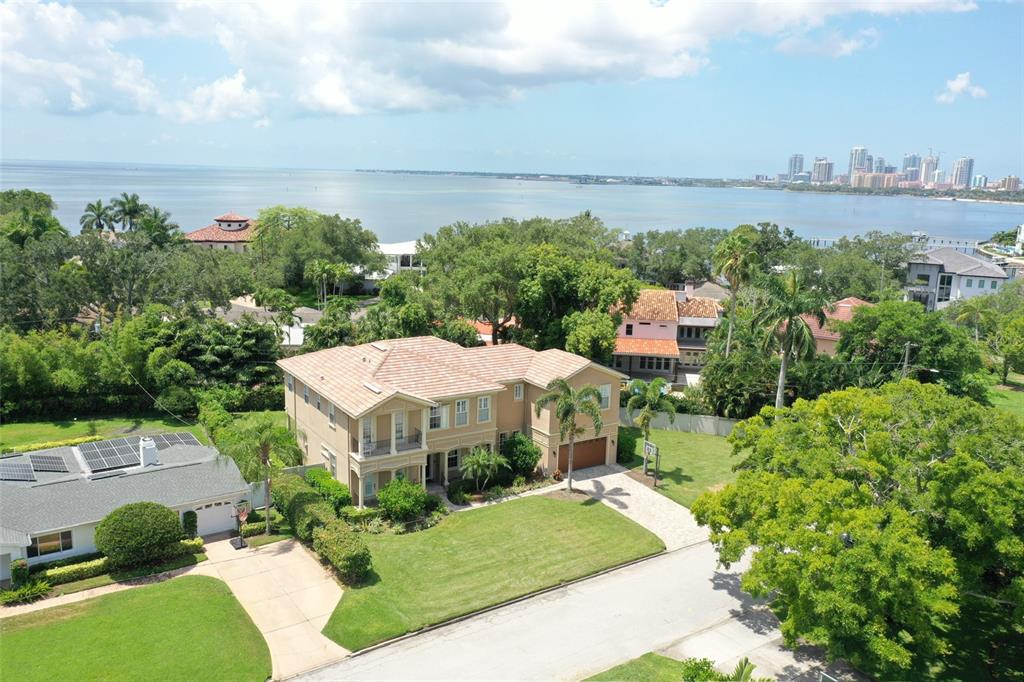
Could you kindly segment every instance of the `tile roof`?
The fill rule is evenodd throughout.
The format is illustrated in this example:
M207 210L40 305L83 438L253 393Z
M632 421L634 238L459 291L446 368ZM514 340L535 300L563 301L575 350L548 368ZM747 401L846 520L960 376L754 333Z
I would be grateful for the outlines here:
M593 364L585 358L560 350L552 349L539 352L516 344L505 344L467 348L430 336L379 341L357 346L341 346L278 360L277 364L335 404L350 416L358 417L396 395L430 403L453 397L506 390L502 382L525 381L545 388L553 378L566 378Z
M186 239L196 242L207 242L230 243L248 242L251 240L254 227L254 223L250 222L246 227L236 230L227 230L215 224L189 232L184 235Z
M215 222L247 222L250 220L248 217L242 216L232 212L230 212L214 218Z
M693 293L695 297L710 298L720 301L729 298L730 293L728 289L712 281L706 281L695 287Z
M721 314L723 309L719 302L713 298L697 297L691 297L683 301L678 301L676 305L678 317L697 318L704 318L717 319Z
M988 260L962 253L951 247L940 247L927 250L916 256L909 259L910 263L922 263L941 266L945 272L957 274L997 278L1007 278L1006 272L1000 267Z
M222 456L212 446L174 445L158 452L158 464L126 469L123 475L90 479L77 463L74 448L67 447L36 451L31 454L59 455L68 465L69 473L51 474L36 473L38 481L21 483L7 482L0 483L0 515L5 529L30 534L63 529L99 521L111 511L130 502L150 501L173 507L234 495L247 495L249 489L233 460ZM10 461L26 455L5 459Z
M625 316L631 319L661 321L676 321L678 316L676 309L676 293L670 290L642 289L636 301L629 312Z
M802 316L810 328L815 339L838 341L841 334L833 328L832 321L848 321L852 319L854 309L861 306L873 306L874 304L856 297L848 297L832 303L832 309L825 309L826 324L823 328L814 317L809 315Z
M614 354L625 355L671 357L675 358L679 357L679 350L676 341L672 339L650 339L627 337L617 337Z

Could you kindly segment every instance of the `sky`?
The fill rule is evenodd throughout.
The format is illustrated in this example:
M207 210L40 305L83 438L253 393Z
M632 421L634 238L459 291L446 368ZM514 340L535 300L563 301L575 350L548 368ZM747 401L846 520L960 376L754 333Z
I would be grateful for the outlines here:
M829 157L845 173L850 147L859 145L899 166L905 153L941 152L945 170L961 155L975 158L975 172L994 178L1024 174L1024 3L947 0L851 0L847 2L610 2L532 1L480 3L235 2L89 3L5 2L0 7L0 158L295 168L355 168L728 177L784 172L789 154Z

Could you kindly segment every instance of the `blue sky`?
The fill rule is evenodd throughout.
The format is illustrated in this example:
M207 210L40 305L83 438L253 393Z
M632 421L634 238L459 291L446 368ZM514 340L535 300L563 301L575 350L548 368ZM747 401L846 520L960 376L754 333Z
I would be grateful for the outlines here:
M3 95L0 137L3 158L316 168L388 168L739 177L784 171L789 153L831 157L844 172L850 146L863 145L898 166L905 152L941 151L946 170L957 156L974 156L976 173L1024 175L1024 5L1013 3L930 2L756 5L679 3L672 0L663 6L640 3L537 5L523 3L476 5L246 5L4 4L1 11Z

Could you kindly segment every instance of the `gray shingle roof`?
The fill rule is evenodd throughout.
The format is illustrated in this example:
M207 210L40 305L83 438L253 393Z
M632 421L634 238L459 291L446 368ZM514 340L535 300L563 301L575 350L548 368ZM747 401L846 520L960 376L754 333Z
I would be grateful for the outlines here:
M988 260L965 254L950 247L940 247L922 252L919 256L911 258L909 262L918 263L923 263L942 266L944 271L948 273L1006 279L1007 275L1003 269Z
M125 504L146 501L177 507L200 501L222 498L231 495L247 495L249 489L233 460L222 456L212 446L174 445L158 452L159 464L125 470L124 475L90 479L77 463L73 448L56 448L32 453L61 455L69 465L69 473L36 473L36 482L0 482L0 522L5 529L34 534L98 522L111 511Z

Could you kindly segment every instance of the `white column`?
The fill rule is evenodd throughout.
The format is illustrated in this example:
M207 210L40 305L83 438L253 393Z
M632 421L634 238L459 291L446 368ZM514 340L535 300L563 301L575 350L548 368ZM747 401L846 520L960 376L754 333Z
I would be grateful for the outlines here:
M420 464L420 481L423 488L426 489L427 485L425 474L425 468L426 470L425 464Z
M443 473L443 479L445 487L447 488L449 482L448 475L448 461L446 452L441 452L438 456L439 461L439 465L442 469Z
M429 407L421 407L421 447L426 448L427 444L427 435L429 423Z
M358 421L358 430L357 452L362 455L363 454L364 432L364 422L361 417ZM361 501L361 495L360 498Z
M389 414L390 426L390 453L395 455L397 451L395 421L394 413Z

